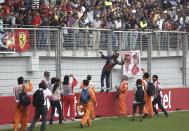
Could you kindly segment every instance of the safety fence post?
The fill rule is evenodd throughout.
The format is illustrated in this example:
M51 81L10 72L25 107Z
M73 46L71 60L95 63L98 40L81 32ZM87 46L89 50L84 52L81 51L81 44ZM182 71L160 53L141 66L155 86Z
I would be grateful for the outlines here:
M149 33L148 36L149 36L148 39L148 44L147 57L147 71L149 74L151 79L151 72L152 58L152 33Z
M188 35L186 32L184 35L183 50L183 68L182 72L183 70L182 74L183 72L182 76L183 75L182 79L183 83L183 86L186 86L187 84L187 62L188 48Z
M56 48L55 53L56 51L55 55L56 59L56 77L61 79L61 59L62 49L60 36L61 30L60 28L57 32L57 38L58 36L56 44Z
M114 30L110 30L108 33L108 51L107 49L108 55L111 55L112 53L112 36L114 32L112 31ZM110 75L110 88L112 91L112 72Z

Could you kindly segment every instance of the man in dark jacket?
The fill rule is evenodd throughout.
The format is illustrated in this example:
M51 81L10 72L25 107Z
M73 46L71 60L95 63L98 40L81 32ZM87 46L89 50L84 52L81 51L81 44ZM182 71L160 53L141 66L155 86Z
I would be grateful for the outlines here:
M161 90L159 86L160 86L160 81L159 83L158 76L157 75L153 75L152 79L153 81L154 86L155 84L156 90L156 91L153 102L152 101L153 107L153 109L155 113L155 115L158 115L158 110L156 108L156 104L158 104L158 106L163 112L166 117L168 117L168 113L167 112L163 106L161 102Z
M106 77L106 88L107 88L106 90L107 94L110 90L110 82L109 78L112 70L113 68L116 64L121 65L125 64L124 63L124 60L119 61L117 60L119 56L119 52L118 54L115 50L112 55L105 56L101 51L100 53L102 58L105 59L106 59L106 63L103 68L101 76L101 92L104 92L104 80Z

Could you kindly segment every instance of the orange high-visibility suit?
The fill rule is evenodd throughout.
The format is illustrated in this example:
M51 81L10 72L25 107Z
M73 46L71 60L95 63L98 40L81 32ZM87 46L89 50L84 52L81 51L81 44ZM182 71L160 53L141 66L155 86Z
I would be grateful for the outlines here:
M87 123L89 128L90 126L91 128L91 112L94 108L92 107L97 104L96 99L95 93L94 92L92 88L91 87L87 87L90 89L88 89L90 98L89 102L83 105L84 107L83 106L84 110L84 114L81 121L81 125L83 125L83 126Z
M125 81L121 82L121 83L118 89L119 89L119 93L120 93L118 97L119 109L119 115L122 116L127 116L127 112L126 99L126 94L128 90L128 82L126 81Z
M154 115L153 107L151 99L151 96L148 96L146 92L147 88L148 88L147 85L148 85L147 80L143 80L142 83L145 89L145 99L146 103L144 107L143 113L146 114L147 114L152 118Z
M24 85L22 84L17 87L14 88L14 92L16 100L16 109L14 119L14 123L13 127L14 131L18 131L19 125L20 121L21 123L21 131L26 131L28 119L28 107L24 106L19 104L19 93L24 89L25 92L31 92L33 88L31 81L30 83L29 81L28 85Z
M94 103L91 111L91 115L90 115L92 119L95 119L96 115L94 107L95 106ZM89 81L89 85L91 89L92 89L95 94L96 92L94 85L90 82ZM80 86L80 91L81 91L83 87L84 89L84 86L82 82Z

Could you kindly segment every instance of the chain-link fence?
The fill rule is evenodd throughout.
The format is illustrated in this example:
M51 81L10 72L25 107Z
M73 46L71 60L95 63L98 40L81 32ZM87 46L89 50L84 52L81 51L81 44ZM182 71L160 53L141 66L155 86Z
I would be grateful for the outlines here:
M63 78L63 76L71 74L75 75L78 80L78 85L74 91L78 91L80 83L90 74L94 78L92 79L98 91L100 88L100 79L102 68L106 61L99 57L99 51L103 51L106 54L110 54L112 50L123 51L141 50L141 67L148 71L151 74L158 74L163 87L174 87L176 86L181 87L187 85L189 72L187 71L189 68L187 65L188 39L188 34L185 32L170 32L150 31L146 32L132 31L115 31L108 29L93 29L71 28L21 28L29 31L29 36L30 48L27 52L10 54L0 54L0 94L12 94L12 88L17 85L17 77L22 76L32 81L35 89L38 88L38 84L43 78L43 72L47 70L51 73L51 77L55 76ZM119 84L123 72L121 66L117 66L113 69L111 77L112 89ZM142 75L129 79L129 89L134 88L136 78L141 78ZM18 28L7 28L3 31L15 32Z

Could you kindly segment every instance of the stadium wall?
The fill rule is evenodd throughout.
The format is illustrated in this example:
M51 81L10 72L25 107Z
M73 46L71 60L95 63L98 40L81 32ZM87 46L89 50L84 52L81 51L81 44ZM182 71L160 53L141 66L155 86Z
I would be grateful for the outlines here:
M5 124L9 124L13 123L13 120L15 108L15 101L13 95L13 87L17 85L17 81L16 80L18 76L22 76L26 79L30 79L34 86L34 91L38 88L38 84L43 78L43 73L46 69L51 72L51 76L56 76L56 66L55 57L35 57L21 56L19 57L0 57L0 95L0 106L1 104L0 113L0 125ZM189 90L189 86L183 87L182 76L182 56L163 56L161 57L157 56L152 58L152 74L159 74L160 80L163 90L164 97L163 98L163 102L166 109L170 111L174 111L178 109L183 110L189 110ZM102 68L106 61L98 57L62 57L61 66L62 79L65 74L74 74L80 83L85 79L87 74L92 74L94 83L97 88L97 92L100 88L100 77ZM97 93L98 105L96 112L97 116L113 116L117 115L118 111L117 101L115 93L108 93L110 94L102 93ZM140 78L143 76L139 76L134 78L129 78L129 91L127 97L128 113L131 113L132 104L133 96L132 90L134 86L136 78ZM119 84L121 78L122 72L121 66L116 66L112 72L112 86L114 90L115 85ZM146 57L141 57L141 67L145 69L147 68L147 61ZM189 85L189 81L188 77L189 73L189 57L187 57L187 85ZM32 106L29 107L30 117L30 122L33 115L33 110ZM75 88L75 92L77 92L80 84Z
M163 97L162 99L163 105L168 111L183 110L189 110L189 88L177 87L179 88L171 88L163 89ZM96 107L96 115L105 117L108 116L113 116L118 115L118 107L116 95L114 92L110 92L112 93L98 93L96 94L98 103L98 107ZM15 101L13 96L3 96L1 97L0 98L0 106L1 104L0 113L0 125L8 124L12 124L13 122L14 115L15 109ZM126 98L127 100L127 106L128 114L131 114L132 110L133 93L132 91L128 91ZM34 114L34 110L32 106L29 106L29 122L30 122ZM55 118L56 119L57 119L58 115L56 113ZM80 113L76 112L77 117ZM49 106L50 105L48 101L48 108ZM78 96L77 93L76 96ZM50 112L50 107L49 110Z
M56 66L54 57L1 57L0 70L0 94L5 95L12 95L12 90L15 85L17 85L17 80L16 82L17 77L22 76L26 79L31 80L34 86L34 90L38 89L38 84L43 78L43 72L47 70L51 73L51 77L56 76ZM93 76L93 81L98 91L100 88L100 79L101 71L105 62L103 59L96 57L63 57L62 59L61 66L62 70L61 71L62 77L67 74L71 74L75 75L79 83L85 78L89 74ZM183 79L182 70L182 57L178 56L174 56L172 57L154 57L152 60L152 74L158 74L159 76L162 87L183 87L182 77ZM116 66L112 72L112 88L114 89L115 85L119 85L120 79L121 81L122 70L121 66ZM136 79L142 77L141 74L140 76L129 78L129 91L134 87ZM141 68L147 69L147 62L146 58L142 58L141 63ZM79 84L75 89L76 93L79 88ZM187 76L189 72L187 69ZM187 79L187 84L189 81L189 79Z

